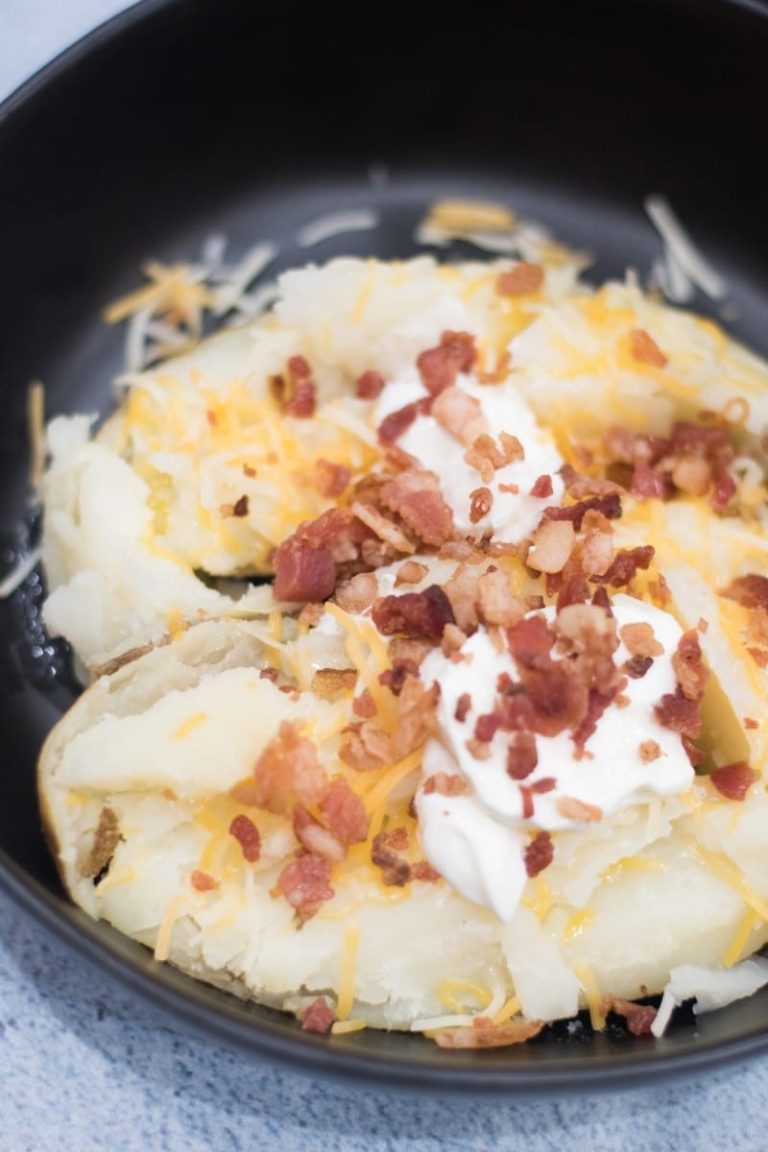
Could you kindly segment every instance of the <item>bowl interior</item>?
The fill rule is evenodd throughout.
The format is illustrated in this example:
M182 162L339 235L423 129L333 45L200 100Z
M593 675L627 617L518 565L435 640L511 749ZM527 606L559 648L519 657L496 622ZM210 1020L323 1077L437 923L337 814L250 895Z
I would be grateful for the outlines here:
M289 6L169 0L141 5L77 47L9 101L0 117L0 252L0 313L6 320L0 367L5 419L0 425L0 497L3 565L8 569L37 532L28 497L24 390L32 377L45 381L48 413L109 409L111 380L122 365L122 336L99 321L103 304L135 285L142 259L194 259L207 235L223 231L234 255L261 238L279 244L279 269L343 253L403 257L415 253L414 229L430 203L447 195L499 200L549 227L560 239L595 254L591 277L621 276L629 265L646 275L661 247L641 205L649 192L664 193L730 286L725 313L698 298L695 306L725 320L730 331L766 354L768 218L759 110L767 105L768 18L757 8L716 2L608 4L460 3L439 13L392 0L371 37L368 11L352 15L335 2L323 6L322 17L303 22ZM65 651L45 636L39 619L43 589L37 573L0 608L0 715L5 769L0 777L0 876L26 906L109 970L199 1027L303 1064L400 1083L535 1092L604 1086L688 1071L768 1047L768 994L679 1027L658 1043L554 1029L537 1042L500 1053L443 1053L417 1037L366 1033L318 1041L275 1012L238 1002L155 963L143 949L69 907L41 834L34 784L35 759L43 737L76 694ZM375 207L381 223L375 230L325 242L309 252L296 245L297 229L318 215L341 208ZM456 244L449 257L474 254Z

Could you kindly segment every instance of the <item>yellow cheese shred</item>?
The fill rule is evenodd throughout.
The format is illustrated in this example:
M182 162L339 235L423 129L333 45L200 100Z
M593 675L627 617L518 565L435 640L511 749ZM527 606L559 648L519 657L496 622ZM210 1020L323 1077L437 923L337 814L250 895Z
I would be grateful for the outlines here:
M476 981L469 979L444 979L435 987L436 995L441 1004L451 1012L459 1014L468 1011L468 1000L475 1000L482 1009L486 1009L492 1001L494 995L488 988Z
M160 962L166 961L170 954L173 929L181 914L184 898L180 893L169 900L158 929L154 950L154 958Z
M359 927L351 926L345 932L343 937L339 991L336 1012L337 1019L344 1022L349 1016L354 999L357 956L359 941Z
M343 1021L339 1020L334 1022L331 1028L332 1035L341 1035L348 1034L363 1030L367 1026L365 1021L360 1019L352 1019Z
M602 1009L602 997L592 968L588 965L579 965L574 970L575 974L581 985L587 1002L592 1028L596 1031L601 1031L605 1026L605 1016Z
M495 1026L504 1024L519 1012L521 1006L519 998L513 994L502 1006L496 1014L492 1017L492 1021Z
M731 942L721 957L723 965L727 968L731 967L741 959L746 949L749 938L754 928L763 921L760 916L754 909L749 908L743 917Z
M184 739L193 731L205 722L208 718L208 713L201 711L192 715L182 722L172 734L172 739L179 741Z
M768 921L768 903L759 896L746 882L734 864L725 858L690 841L689 847L692 855L697 858L715 875L739 894L749 908L753 910L761 920Z

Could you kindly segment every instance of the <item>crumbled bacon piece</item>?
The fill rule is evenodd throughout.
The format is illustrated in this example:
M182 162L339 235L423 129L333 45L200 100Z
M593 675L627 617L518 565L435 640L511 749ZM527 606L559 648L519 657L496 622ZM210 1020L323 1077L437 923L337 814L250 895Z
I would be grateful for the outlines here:
M243 856L246 861L253 863L259 861L261 848L261 840L259 830L251 819L246 814L238 814L232 821L229 827L229 832L240 844Z
M527 565L535 571L551 574L562 572L573 550L575 543L575 534L573 524L567 520L543 519L531 539L531 544L526 561Z
M746 608L752 609L759 608L768 609L768 577L754 573L735 578L721 594L725 597L735 601Z
M564 465L561 469L561 475L569 496L576 501L582 501L587 498L598 497L603 497L616 494L620 496L623 490L621 486L609 480L582 475L569 465Z
M471 708L471 697L469 693L465 692L460 695L457 702L454 715L457 722L463 723Z
M425 470L414 469L400 473L381 488L380 499L384 506L401 517L407 527L429 546L439 547L453 536L454 528L452 510L443 497L436 474Z
M323 996L319 996L305 1009L301 1016L302 1030L322 1034L328 1033L336 1019L334 1010Z
M367 399L376 399L384 389L385 381L381 374L373 370L369 370L362 373L356 382L356 394L358 398Z
M718 791L729 800L743 801L750 787L758 778L758 774L752 770L745 761L738 761L717 769L710 774L710 779Z
M352 704L352 710L355 715L363 719L370 719L377 714L377 707L375 702L369 691L365 689L362 694L354 698Z
M393 829L389 829L385 832L380 834L379 838L382 844L396 852L402 852L407 850L409 843L409 838L407 829L402 824Z
M395 851L387 845L386 836L380 834L374 838L371 854L372 863L381 869L383 882L387 886L402 887L410 880L410 865Z
M336 603L345 611L352 614L358 614L364 612L374 601L378 594L378 583L375 573L358 573L346 581L338 585L335 594Z
M485 487L481 487L474 490L470 493L470 509L469 518L471 523L475 524L486 517L491 511L493 504L493 494L489 488Z
M277 879L276 890L284 896L288 902L297 912L302 923L317 912L322 903L333 899L335 893L330 883L331 867L330 862L309 852L299 856L284 868Z
M649 763L654 761L661 756L661 749L657 741L652 740L642 741L639 747L639 752L640 758L643 763Z
M351 477L351 470L344 465L330 461L321 457L316 460L312 470L312 478L314 486L321 495L329 499L336 498L342 494L348 485Z
M643 657L656 657L664 654L664 648L656 639L652 626L645 622L626 624L619 629L619 634L627 649L631 655L637 655Z
M554 844L548 831L539 831L528 844L524 851L523 856L526 872L529 878L535 877L551 864L554 856Z
M343 692L346 693L354 690L357 680L357 672L353 669L324 668L316 670L313 675L311 683L311 690L319 699L331 699Z
M521 600L512 593L509 577L503 571L497 569L485 571L477 581L477 613L485 624L499 626L504 628L513 626L525 613L525 608Z
M401 408L390 413L383 419L378 428L378 438L381 444L386 445L393 444L413 423L418 416L428 414L431 408L431 398L424 398L407 404Z
M728 472L721 471L715 475L713 492L710 499L711 506L715 511L720 513L724 512L737 492L737 486L735 480Z
M422 746L435 730L437 725L437 704L440 692L439 685L434 683L427 688L417 677L410 677L405 680L403 688L398 699L399 707L396 726L391 738L393 754L397 759L401 759Z
M418 676L418 666L413 660L406 658L392 660L392 667L380 674L379 683L386 687L397 697L402 693L406 676Z
M435 399L431 409L431 414L454 438L468 447L472 445L476 437L488 431L488 424L483 414L480 402L458 386L453 385L444 389Z
M268 742L255 764L252 778L236 786L232 791L236 799L246 804L265 808L273 813L286 815L297 800L305 804L317 802L326 784L325 771L319 761L315 746L311 740L301 736L293 724L283 721L276 736Z
M528 669L534 667L542 657L548 657L555 642L555 636L542 616L530 616L521 620L514 626L508 630L507 636L509 648L516 661Z
M287 415L297 418L307 419L314 415L316 405L315 386L311 380L304 380L297 384L295 393L291 400L286 404L284 410Z
M396 575L395 584L396 587L406 584L418 584L427 576L429 570L427 566L414 560L408 560L401 565Z
M525 458L524 448L516 436L502 432L497 440L485 433L477 436L464 456L465 462L479 472L484 483L490 483L496 470L511 463Z
M475 725L474 733L475 739L485 743L492 741L495 734L499 727L502 719L494 713L487 713L478 716Z
M415 552L415 546L399 527L370 504L357 501L351 505L351 510L357 518L381 540L399 553L411 553Z
M616 555L609 569L601 576L594 575L593 579L597 582L607 584L612 587L620 587L627 586L635 576L638 570L647 570L655 553L655 549L649 545L620 550Z
M599 822L603 816L603 812L600 807L582 801L574 797L564 796L557 799L556 806L559 814L566 819L582 822Z
M703 656L696 630L692 629L682 635L672 659L672 666L683 694L688 700L699 701L702 696L709 677L709 672L703 661Z
M468 635L475 631L478 623L478 617L477 606L479 594L478 584L479 576L474 566L461 563L457 567L452 576L444 585L444 591L450 602L455 622L462 631Z
M275 572L274 591L276 599L291 602L308 600L319 601L328 598L333 592L336 580L336 566L332 552L326 548L315 548L305 545L291 546L290 538L276 549L273 560Z
M469 792L468 785L462 777L456 774L451 774L443 772L438 772L426 778L422 786L422 790L425 795L436 794L449 797L463 795Z
M297 804L294 809L292 825L294 833L299 842L306 851L332 863L338 863L343 859L346 853L345 847L337 837L312 816L310 812L301 805Z
M570 521L577 532L581 529L583 520L586 514L591 511L599 512L608 520L617 519L622 516L622 508L620 495L617 491L613 491L608 494L590 497L568 506L550 506L543 511L544 519L558 521Z
M446 389L454 385L459 372L470 373L476 358L474 337L468 333L446 331L442 333L440 345L421 353L417 359L417 367L424 386L431 395L436 396Z
M528 1021L520 1019L513 1019L501 1025L493 1025L488 1019L476 1018L471 1026L464 1026L442 1029L433 1034L437 1045L443 1048L454 1049L484 1049L509 1046L518 1043L522 1043L535 1036L541 1031L544 1025L544 1021Z
M639 362L646 363L654 367L661 368L665 367L668 362L667 358L647 331L643 329L631 329L630 334L630 355Z
M428 883L437 883L441 878L441 874L426 861L418 861L411 865L410 871L412 880Z
M674 694L665 694L658 703L654 705L654 712L659 722L665 727L677 732L694 740L698 737L701 727L698 701L687 699L679 685Z
M537 478L530 490L530 495L535 498L544 499L553 496L553 487L551 475L547 474L543 474Z
M537 766L538 762L538 756L535 738L532 733L522 731L515 734L509 745L507 753L506 772L513 779L517 781L523 780L530 776Z
M768 650L755 647L748 647L747 651L756 665L762 669L768 667Z
M537 264L525 261L520 261L511 269L500 273L496 280L495 289L497 294L503 296L517 297L533 294L539 292L543 285L545 275L543 267Z
M365 840L368 828L368 819L363 802L342 777L336 777L331 781L319 802L319 809L332 833L345 844L352 844Z
M626 675L631 678L638 679L644 677L653 664L653 659L650 657L634 655L624 664L623 669Z
M459 653L464 644L467 639L466 635L457 625L448 623L444 629L441 644L441 648L444 655L454 660L461 659Z
M211 891L219 888L219 882L207 872L195 869L191 874L190 879L190 886L196 891L201 892Z
M430 585L424 592L385 596L375 602L372 611L373 620L380 632L387 637L402 632L409 637L439 642L446 624L456 622L450 602L444 591L438 585Z
M645 499L652 499L667 500L670 494L668 483L664 475L656 473L647 463L639 462L635 467L631 482L630 490L633 496Z
M86 878L97 878L108 866L121 839L122 839L116 814L112 808L106 806L101 809L91 848L85 860L80 869L80 874Z
M743 717L743 725L745 729L750 730L756 730L759 726L758 722L754 719L750 717Z
M358 724L350 725L345 731L345 739L339 750L339 756L348 765L358 771L365 771L378 769L392 757L392 748L389 735L373 721L368 720Z
M643 1005L614 996L603 997L603 1012L607 1014L611 1012L624 1018L627 1029L634 1036L650 1035L658 1009L652 1006Z

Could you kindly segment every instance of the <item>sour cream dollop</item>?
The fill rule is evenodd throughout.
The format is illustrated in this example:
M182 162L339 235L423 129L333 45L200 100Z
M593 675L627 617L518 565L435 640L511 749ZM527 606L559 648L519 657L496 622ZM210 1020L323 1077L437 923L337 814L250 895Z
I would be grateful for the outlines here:
M566 814L560 801L567 797L606 817L626 806L686 792L693 780L693 770L678 733L660 725L653 706L677 687L671 660L683 632L671 614L626 595L616 595L611 602L618 632L627 624L648 623L663 650L641 678L629 678L619 701L608 705L579 758L568 730L552 737L536 735L537 766L523 782L511 778L506 769L510 734L498 730L490 742L490 756L477 760L468 746L478 718L493 711L500 674L518 677L517 663L504 644L500 651L486 630L480 629L461 646L462 661L453 661L437 649L425 659L421 672L425 685L437 680L441 690L438 712L439 737L427 743L423 764L423 781L416 798L422 845L428 861L466 898L491 908L503 921L509 921L517 910L527 879L524 853L534 831L554 832L588 826L587 822ZM448 795L426 791L423 783L440 772L460 777L468 787L463 795ZM620 667L631 655L622 640L613 658ZM457 719L457 705L468 693L471 701L463 721ZM551 608L532 613L551 621L555 610ZM549 790L536 794L535 785L546 780ZM533 793L533 814L524 815Z
M477 470L465 461L466 446L449 433L432 415L419 415L397 440L397 445L438 476L443 497L452 509L455 527L460 533L475 536L492 531L494 540L505 543L518 543L534 531L546 506L561 503L564 487L559 472L563 462L550 432L540 427L512 378L498 384L480 385L471 375L460 373L456 381L456 386L477 401L488 428L516 436L524 448L525 457L498 468L492 480L485 485ZM373 418L378 426L386 416L429 395L416 368L409 365L389 382L381 396ZM471 494L481 486L488 486L494 498L490 512L478 522L470 520ZM530 492L539 477L551 476L552 491L549 497L530 496Z

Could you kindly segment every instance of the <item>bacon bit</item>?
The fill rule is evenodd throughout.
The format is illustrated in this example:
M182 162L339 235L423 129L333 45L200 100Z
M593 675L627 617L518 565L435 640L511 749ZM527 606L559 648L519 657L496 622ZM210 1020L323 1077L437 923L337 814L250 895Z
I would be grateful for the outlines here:
M551 475L545 474L538 477L531 488L529 495L540 499L549 498L553 495L553 488Z
M507 632L507 636L509 648L517 663L526 668L536 667L542 657L548 657L555 642L555 637L544 618L540 616L530 616L521 620Z
M743 717L743 724L744 728L748 730L752 730L756 729L760 726L757 721L750 717Z
M336 588L335 597L336 603L345 611L354 615L364 612L374 601L378 594L378 581L374 573L360 573L341 584Z
M324 668L316 670L313 675L311 683L311 692L320 699L332 699L342 693L347 693L355 689L358 673L353 669Z
M325 611L324 604L320 603L310 602L304 605L298 617L298 624L308 627L316 627L320 622L324 615Z
M431 411L432 398L428 397L412 402L387 415L380 424L378 430L378 439L382 445L392 445L407 430L419 415L426 415Z
M439 547L454 535L453 515L441 492L437 475L430 471L413 469L396 476L382 487L380 497L383 505L400 516L407 527L429 546Z
M442 878L440 873L435 869L426 861L418 861L411 865L410 871L412 880L428 883L436 883Z
M603 817L603 811L599 806L588 804L574 797L564 796L557 799L556 806L559 814L566 819L582 822L599 822Z
M372 863L381 869L384 886L402 887L410 880L410 865L386 844L386 835L379 834L375 838L372 846L371 857Z
M635 679L639 679L645 676L648 671L652 666L654 661L651 657L640 656L638 655L630 658L623 666L623 670L628 677Z
M710 779L719 792L729 800L738 801L743 801L750 787L758 778L758 774L752 770L745 761L738 761L717 769L710 774Z
M648 364L654 367L663 368L668 363L668 359L645 329L632 329L629 334L630 346L630 354L636 361Z
M603 1014L613 1013L625 1019L627 1030L634 1036L650 1035L652 1026L657 1014L657 1008L640 1004L613 996L605 996L602 1002Z
M628 586L638 570L647 570L655 553L655 549L649 545L619 550L609 569L601 576L594 575L593 579L597 582L607 584L612 587Z
M368 689L365 689L363 693L359 696L354 698L352 705L353 714L363 719L370 719L377 714L377 707Z
M118 820L115 811L110 807L103 807L100 812L99 819L94 834L93 842L87 857L80 869L80 874L85 878L96 878L107 868L122 837L120 832Z
M401 852L407 850L409 843L409 837L406 827L401 825L397 827L380 834L380 838L383 844L394 851Z
M458 565L452 576L444 585L444 590L450 602L456 624L465 634L469 635L475 631L478 623L477 605L479 596L479 578L475 569L463 563Z
M190 884L193 889L199 892L211 891L216 889L220 886L218 881L207 872L199 870L195 870L191 873L190 880Z
M471 1026L465 1026L442 1029L435 1033L434 1038L438 1046L449 1049L483 1049L508 1046L524 1042L538 1034L544 1026L544 1021L525 1021L521 1019L514 1019L501 1025L493 1025L488 1019L476 1018Z
M389 735L375 722L368 720L358 724L351 725L345 730L346 740L340 747L339 755L342 760L357 771L377 770L392 758L392 746Z
M336 581L336 567L333 554L329 549L292 544L292 537L275 549L273 564L275 571L274 592L276 599L291 602L309 600L318 601L327 599L333 592Z
M454 385L444 389L435 399L431 409L431 414L446 431L465 446L470 447L478 436L488 431L488 424L483 414L480 402L461 388Z
M439 772L430 776L423 782L422 791L424 795L436 794L448 797L463 795L469 793L469 787L463 778L456 774L451 774L443 772Z
M511 463L525 458L524 448L516 436L503 432L499 436L498 442L488 434L482 434L476 437L470 448L464 455L465 462L479 472L484 483L490 483L496 470Z
M444 655L457 661L464 658L459 656L460 651L467 638L466 634L456 625L448 623L445 627L441 643L441 648Z
M658 605L665 606L669 605L672 600L672 595L664 576L660 574L656 577L648 580L648 590L653 599Z
M420 748L433 733L437 726L437 705L440 693L439 685L435 682L428 688L417 678L409 677L405 681L399 700L399 710L396 726L391 738L393 754L398 761Z
M525 261L519 261L514 268L500 273L496 280L495 289L497 295L515 297L530 295L539 292L543 285L545 276L544 269L540 265Z
M721 594L725 597L735 601L744 607L750 609L760 608L768 609L768 577L752 573L734 579L731 583Z
M446 331L442 333L440 345L424 352L418 356L416 364L424 386L432 396L436 396L453 385L459 372L470 372L475 361L476 355L474 337L469 333Z
M643 499L652 499L667 500L670 494L668 485L665 476L655 473L648 464L641 462L636 465L631 482L630 490L633 496Z
M553 521L570 521L577 532L581 529L583 520L586 514L591 511L598 512L608 520L617 519L622 516L621 498L617 491L613 491L605 495L590 497L575 504L563 507L551 506L545 509L543 515L545 519Z
M661 748L657 742L653 740L648 740L641 743L639 747L639 752L640 758L643 763L653 762L661 756Z
M568 520L560 520L544 519L532 537L531 544L526 561L527 566L535 571L547 573L557 573L562 571L572 552L575 544L575 534L573 524Z
M242 470L244 475L249 478L255 478L257 475L257 469L246 463L242 464Z
M714 489L710 499L710 503L712 507L716 512L721 513L725 510L737 492L737 486L735 481L729 473L722 471L715 476L714 485Z
M469 693L465 692L459 696L455 709L454 716L457 722L462 723L465 721L467 715L471 709L471 697Z
M762 649L755 647L748 647L747 651L757 666L762 669L768 667L768 650Z
M334 898L335 893L330 884L331 866L327 860L310 853L300 855L283 869L277 880L275 891L284 895L289 904L296 910L302 923L315 914L323 903Z
M533 878L538 875L551 864L554 856L554 844L548 831L539 831L528 844L523 852L523 856L526 872L529 878Z
M232 508L232 515L235 517L244 517L248 515L249 509L249 499L248 495L244 494L236 501Z
M681 737L683 748L687 755L692 767L697 768L705 761L706 757L704 753L695 745L689 737L683 734Z
M613 616L610 598L608 593L605 587L598 587L594 593L591 602L593 606L601 608L608 616Z
M603 575L613 562L614 556L613 534L610 523L601 513L594 511L589 511L584 515L583 524L585 536L579 555L580 564L583 572L590 575Z
M519 494L520 488L518 484L512 483L501 483L497 486L500 492L515 495Z
M332 863L337 863L344 859L346 852L345 847L337 837L315 819L306 808L297 804L294 809L292 825L294 834L303 848L319 857Z
M328 1033L336 1019L334 1011L324 997L320 996L315 999L304 1011L301 1017L302 1030L322 1034Z
M402 636L395 636L389 643L389 656L393 667L397 667L399 663L406 661L414 665L417 673L421 664L434 646L428 641L412 639Z
M532 789L526 785L520 784L519 789L522 804L521 815L522 819L531 819L534 814L534 802Z
M474 735L476 739L482 742L487 743L491 742L501 724L501 718L497 715L493 713L481 715L477 718L474 731Z
M274 683L277 681L279 674L277 669L273 668L262 668L259 673L259 679L265 679Z
M369 370L362 373L357 380L355 388L357 397L363 399L371 400L378 398L385 386L385 380L381 374L373 370Z
M269 741L256 762L252 778L232 789L233 796L242 803L263 808L278 815L287 815L297 800L305 804L315 803L321 797L326 781L325 772L318 759L315 745L308 739L299 735L297 728L285 720L280 726L278 734Z
M412 542L394 523L379 512L373 505L355 501L351 506L352 513L380 539L400 553L411 553L415 552L415 546Z
M251 819L245 814L238 814L232 821L229 827L229 833L237 840L241 847L244 859L252 864L260 859L261 841L259 830Z
M297 384L293 398L284 405L285 414L296 418L307 419L314 415L316 405L315 384L310 380L302 380Z
M393 660L391 668L384 671L378 678L381 685L387 687L395 697L400 696L404 686L405 679L409 676L418 677L419 672L417 664L410 658Z
M480 384L485 385L501 383L509 373L511 361L511 354L507 348L498 356L495 368L491 370L477 370L475 374L477 379Z
M218 416L216 412L211 409L206 409L206 417L208 424L212 427L216 427L218 424Z
M395 584L396 587L406 584L410 585L420 583L428 574L429 570L427 566L414 560L407 560L399 569L396 575Z
M356 844L365 840L368 830L368 822L363 801L350 787L342 776L335 776L320 799L320 811L325 818L330 831L345 844Z
M674 694L665 694L658 703L654 705L654 712L659 722L665 727L693 740L699 736L701 728L701 722L698 701L686 698L679 686Z
M466 748L475 760L484 761L490 758L492 751L490 745L486 742L478 740L475 736L465 742Z
M470 493L470 509L469 518L471 523L475 524L486 517L491 511L493 504L493 493L486 487L481 487L474 490Z
M683 694L689 700L700 701L709 677L709 672L703 662L703 656L696 630L692 629L682 635L678 643L677 649L672 658L672 666Z
M582 501L586 498L603 497L616 494L620 497L624 489L619 485L607 479L585 476L577 473L571 465L564 465L560 471L568 496L577 501Z
M339 497L344 491L348 485L351 477L351 470L347 467L320 457L313 465L312 474L313 485L322 497L331 499Z
M507 628L517 623L525 613L525 607L522 601L512 593L509 577L501 570L489 570L482 574L477 581L477 609L480 619L487 624Z
M518 732L514 736L508 748L507 754L506 771L511 778L517 781L526 779L536 769L538 762L538 756L537 747L534 735L529 732Z
M372 616L377 628L385 636L403 633L412 638L423 639L439 643L446 623L456 623L450 601L443 590L438 585L431 585L421 593L406 593L398 596L391 595L380 598L373 605Z
M652 625L645 623L632 623L622 626L619 630L619 634L630 654L645 657L656 657L664 654L664 647L656 640Z

